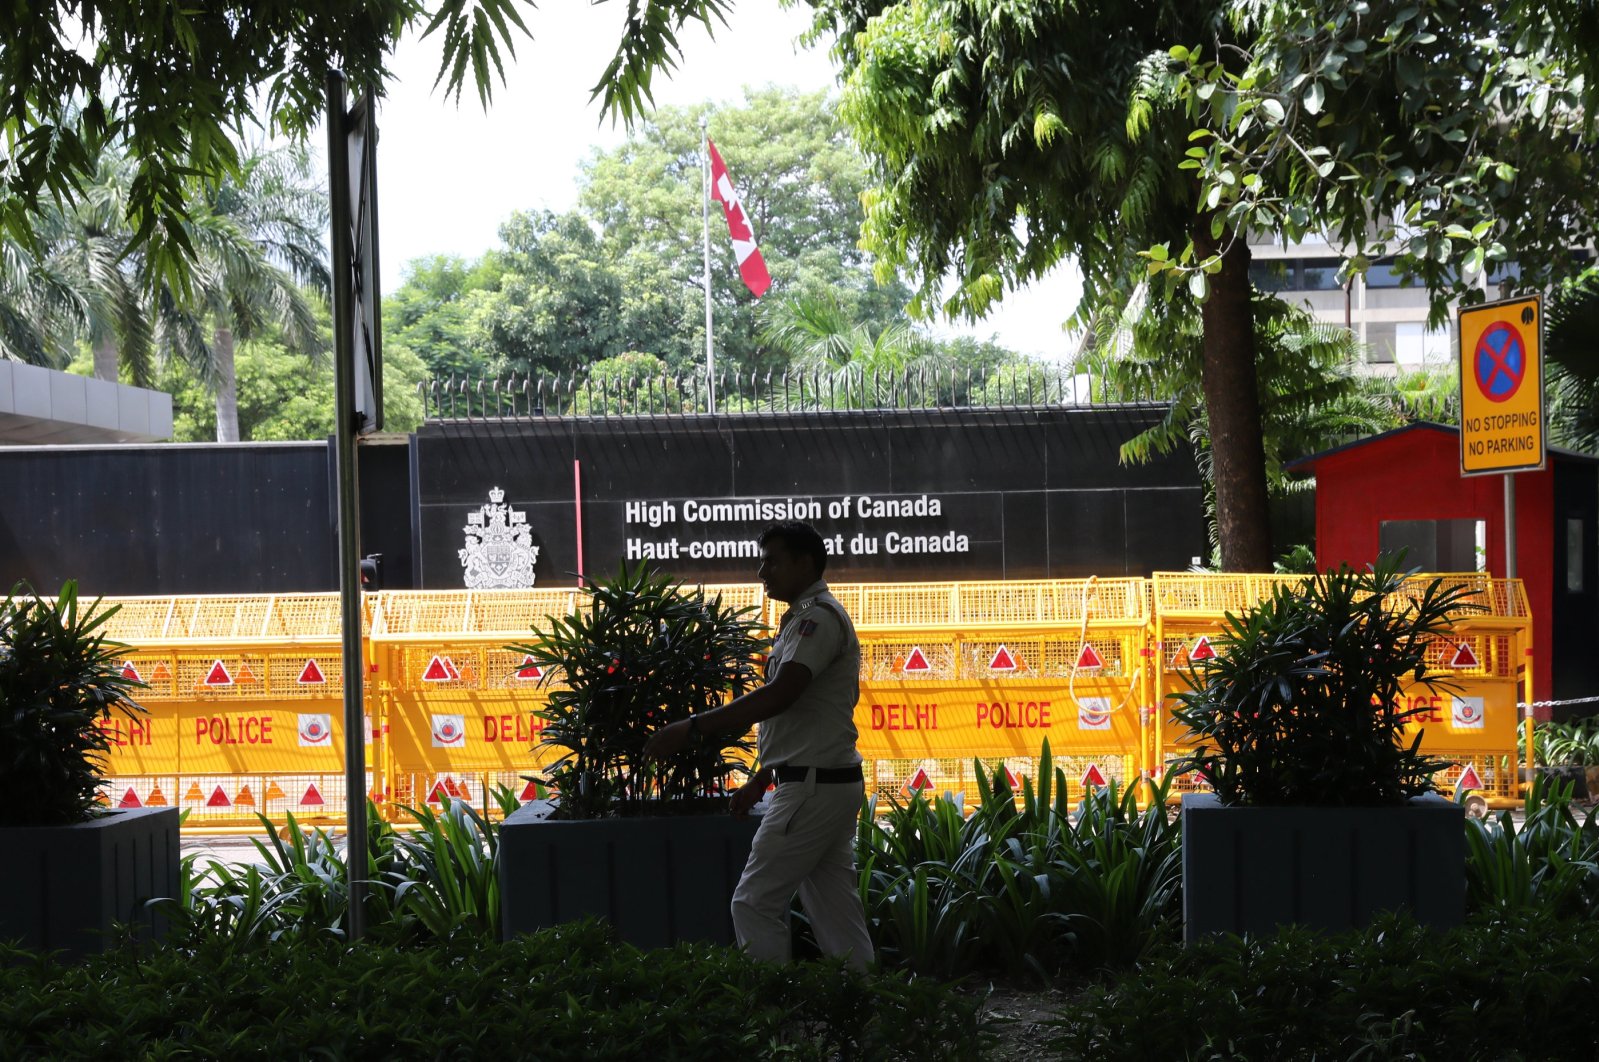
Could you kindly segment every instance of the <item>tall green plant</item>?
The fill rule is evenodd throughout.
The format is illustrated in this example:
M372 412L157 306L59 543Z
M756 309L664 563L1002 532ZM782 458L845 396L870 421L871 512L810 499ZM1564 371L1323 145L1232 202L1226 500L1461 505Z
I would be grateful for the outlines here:
M1572 807L1573 783L1535 775L1528 792L1520 827L1509 810L1482 820L1467 818L1467 902L1470 911L1501 919L1526 910L1549 918L1590 918L1599 912L1599 809L1591 809L1579 817Z
M641 755L646 739L658 727L709 710L753 687L759 679L755 660L766 644L756 608L735 609L716 596L686 588L643 566L623 567L614 578L588 581L583 605L567 618L548 617L546 627L533 629L534 641L509 648L530 655L546 671L545 683L561 683L549 692L542 742L561 751L546 780L557 792L562 818L582 819L641 812L648 803L666 813L694 806L686 798L725 792L729 775L746 764L733 753L750 753L752 745L743 735L721 736L690 746L662 762L653 762Z
M1451 688L1428 670L1427 653L1433 641L1450 633L1454 615L1482 609L1468 600L1472 590L1433 579L1418 595L1403 593L1405 576L1398 558L1383 555L1367 573L1344 566L1294 586L1280 586L1271 597L1241 615L1228 614L1216 657L1193 667L1172 716L1191 731L1195 749L1176 770L1197 769L1225 804L1386 806L1432 790L1434 774L1447 764L1420 751L1421 733L1406 743L1404 728L1417 711L1405 707L1404 686L1413 682L1433 691Z
M0 825L60 825L82 821L92 817L108 740L100 725L116 710L131 718L144 711L129 695L143 683L124 677L117 661L126 646L107 640L101 629L118 607L101 608L98 601L81 608L75 580L66 582L57 599L39 598L25 582L15 585L0 608L0 788Z
M917 792L904 802L891 798L886 816L864 815L858 832L856 857L862 895L880 959L922 973L953 977L984 968L1044 978L1067 966L1088 970L1134 963L1176 932L1180 883L1179 827L1165 815L1165 788L1158 786L1142 809L1135 791L1109 787L1091 792L1073 809L1064 771L1055 766L1047 741L1041 753L1037 780L1024 779L1020 795L1010 788L1004 771L973 764L978 801L969 811L958 797L927 798Z

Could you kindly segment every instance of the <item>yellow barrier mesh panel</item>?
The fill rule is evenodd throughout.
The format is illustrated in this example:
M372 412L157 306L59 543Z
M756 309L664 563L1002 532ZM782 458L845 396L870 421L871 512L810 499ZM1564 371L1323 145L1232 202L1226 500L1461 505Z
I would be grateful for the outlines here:
M319 595L280 595L272 599L272 608L260 633L260 637L276 639L338 639L342 633L340 596L336 594ZM363 617L363 626L368 626L371 600L369 595Z
M958 677L957 660L955 646L947 642L935 642L929 640L914 642L886 641L863 641L861 645L861 675L863 680L948 681Z
M1495 798L1509 799L1516 795L1519 776L1519 767L1512 748L1509 754L1495 754L1491 752L1441 749L1427 749L1428 754L1449 761L1451 765L1434 776L1439 789L1447 796L1451 794L1468 768L1476 772L1480 784L1473 788Z
M896 627L928 627L949 625L956 613L954 583L932 583L907 586L890 584L867 584L860 586L859 601L851 615L857 627L891 626Z
M107 621L103 629L110 640L130 642L146 642L162 640L178 599L167 597L154 598L104 598L105 606L117 605L119 610Z
M1238 612L1250 605L1249 580L1247 576L1215 575L1202 575L1156 572L1152 579L1154 610L1163 614L1206 613L1218 616L1226 612Z
M968 804L976 803L978 795L972 758L898 759L880 758L863 762L868 796L874 793L881 798L896 797L902 801L907 800L914 784L929 797L938 797L945 793L962 794ZM1138 777L1132 756L1104 755L1052 755L1053 767L1064 775L1070 800L1081 800L1085 791L1084 778L1092 768L1105 780L1123 788ZM1021 794L1021 779L1032 779L1036 792L1039 763L1037 756L1009 756L1002 758L982 758L983 769L991 776L1000 769L1007 769L1016 781L1016 793ZM886 800L880 800L878 812L885 810Z

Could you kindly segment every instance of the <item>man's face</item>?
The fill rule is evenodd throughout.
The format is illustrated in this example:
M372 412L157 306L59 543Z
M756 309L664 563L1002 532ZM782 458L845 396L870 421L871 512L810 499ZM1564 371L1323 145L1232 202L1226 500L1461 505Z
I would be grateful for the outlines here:
M758 572L758 576L765 587L768 596L786 603L792 603L802 591L815 582L818 577L814 570L814 562L808 557L794 556L782 541L773 541L762 547L762 557Z

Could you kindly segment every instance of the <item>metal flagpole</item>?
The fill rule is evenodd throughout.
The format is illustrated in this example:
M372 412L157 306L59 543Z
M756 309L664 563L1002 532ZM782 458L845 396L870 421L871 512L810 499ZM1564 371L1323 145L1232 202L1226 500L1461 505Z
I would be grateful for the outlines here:
M702 211L705 318L708 412L715 414L716 406L712 322L712 300L709 219L710 184L710 166L708 132L708 118L703 116L700 121L702 133Z

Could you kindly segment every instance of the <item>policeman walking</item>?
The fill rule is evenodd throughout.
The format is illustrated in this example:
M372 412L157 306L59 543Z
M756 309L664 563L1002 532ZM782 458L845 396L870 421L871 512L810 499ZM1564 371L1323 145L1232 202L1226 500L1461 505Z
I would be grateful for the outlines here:
M759 768L731 798L734 817L745 817L775 780L778 786L758 829L731 907L739 945L756 958L782 962L790 958L789 908L796 890L824 954L846 956L850 966L863 970L874 957L854 869L853 844L865 787L852 716L859 693L860 648L852 623L823 580L827 557L822 537L806 523L782 523L761 533L759 575L770 597L789 604L767 664L766 684L718 708L669 725L654 733L643 751L652 758L668 757L698 735L743 733L758 722Z

